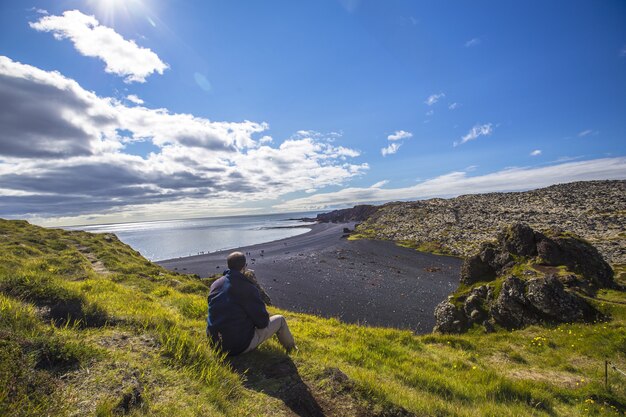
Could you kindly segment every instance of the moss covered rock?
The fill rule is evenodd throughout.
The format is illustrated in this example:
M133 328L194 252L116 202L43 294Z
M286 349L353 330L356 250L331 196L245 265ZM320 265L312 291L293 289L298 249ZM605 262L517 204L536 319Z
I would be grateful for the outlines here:
M517 223L500 231L496 242L483 243L479 252L465 260L461 272L461 288L447 300L439 304L435 310L436 324L434 331L445 333L460 333L475 325L481 325L490 331L495 325L509 329L521 328L532 324L593 321L602 317L587 301L584 296L593 296L600 288L616 288L612 269L592 245L572 234L553 230L546 234L535 231L526 224Z

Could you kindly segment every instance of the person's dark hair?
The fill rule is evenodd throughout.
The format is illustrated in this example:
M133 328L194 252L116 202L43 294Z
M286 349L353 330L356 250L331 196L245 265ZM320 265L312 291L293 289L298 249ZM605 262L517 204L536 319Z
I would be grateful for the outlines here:
M240 271L245 267L246 263L246 258L244 254L240 252L234 252L229 255L228 254L227 261L228 267L229 269L234 270Z

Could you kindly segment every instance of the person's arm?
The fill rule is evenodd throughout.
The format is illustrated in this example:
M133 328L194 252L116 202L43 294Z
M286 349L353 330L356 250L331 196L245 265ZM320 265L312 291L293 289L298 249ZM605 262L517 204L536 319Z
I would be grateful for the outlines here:
M258 290L254 287L252 283L246 282L240 286L236 292L237 296L237 301L241 306L257 328L261 329L267 327L269 323L269 314L261 297Z
M246 270L244 274L244 275L256 288L259 292L260 296L262 300L265 304L267 306L271 306L272 304L271 300L269 296L261 286L259 283L253 270Z

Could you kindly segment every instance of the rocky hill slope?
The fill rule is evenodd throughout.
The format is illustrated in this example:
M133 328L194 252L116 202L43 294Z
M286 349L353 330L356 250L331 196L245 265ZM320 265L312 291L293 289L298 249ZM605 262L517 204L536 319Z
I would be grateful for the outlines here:
M465 195L449 199L434 199L411 202L396 202L382 205L357 228L358 236L399 241L422 250L466 257L476 252L481 242L495 239L499 230L513 223L523 222L540 231L556 227L572 232L593 243L610 264L626 264L626 180L613 181L589 181L555 185L546 188L524 192L496 193Z

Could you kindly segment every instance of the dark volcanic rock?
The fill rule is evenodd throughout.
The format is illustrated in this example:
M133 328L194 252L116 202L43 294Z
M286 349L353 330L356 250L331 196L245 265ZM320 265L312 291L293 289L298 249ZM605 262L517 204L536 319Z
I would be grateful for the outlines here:
M525 282L515 276L511 276L504 281L499 295L491 309L491 313L496 323L508 329L520 328L529 325L539 323L539 318L533 309L529 309L529 304L525 295Z
M609 264L605 261L596 248L587 242L579 238L571 236L558 236L553 239L545 238L537 244L538 255L546 265L563 265L589 279L593 284L599 288L611 288L615 286L613 278L613 272Z
M544 278L533 279L528 281L526 287L526 298L528 302L542 317L545 321L562 322L589 321L598 318L598 314L583 298L566 291L562 283L554 275L549 275Z
M521 223L517 223L504 233L500 234L498 241L499 240L501 248L516 256L531 257L537 255L536 238L536 234L528 225Z
M492 294L492 289L488 286L484 285L473 289L465 301L463 306L463 310L470 324L483 322L488 316L488 312L486 308L487 303L491 300Z
M466 318L462 311L453 304L448 301L443 301L435 308L436 325L433 331L444 333L460 333L467 328Z
M335 210L330 212L317 215L316 220L322 222L344 223L353 221L360 222L367 219L378 210L378 206L368 205L358 205L354 207L347 209Z
M482 245L479 253L466 259L462 265L461 274L461 283L468 285L482 281L490 282L499 276L505 275L508 270L515 265L515 259L522 261L536 258L538 264L549 266L565 266L569 269L584 276L593 285L597 288L611 288L615 286L612 269L593 246L587 242L574 236L564 234L560 231L552 232L555 237L551 238L533 230L528 225L517 223L498 235L497 245L489 242Z
M435 309L436 324L434 331L446 333L460 333L475 324L483 324L486 331L492 331L493 323L508 329L521 328L532 324L589 321L601 318L600 314L582 297L578 295L576 291L592 296L598 288L614 287L613 271L594 247L580 238L558 231L549 232L550 237L534 231L525 224L515 224L498 235L497 243L486 243L482 245L479 253L465 260L461 272L461 283L470 286L478 282L498 281L493 284L481 285L457 296L455 303L448 300L442 302ZM497 283L501 283L500 292L494 297Z
M504 282L499 296L491 309L491 313L497 324L509 329L521 328L528 325L542 323L555 323L585 321L590 321L600 318L600 314L581 297L567 291L561 282L555 276L550 275L525 281L515 277L509 277Z
M470 285L476 282L483 281L491 281L496 278L497 275L495 270L486 262L480 254L478 254L466 259L462 264L461 273L461 281L463 284Z

